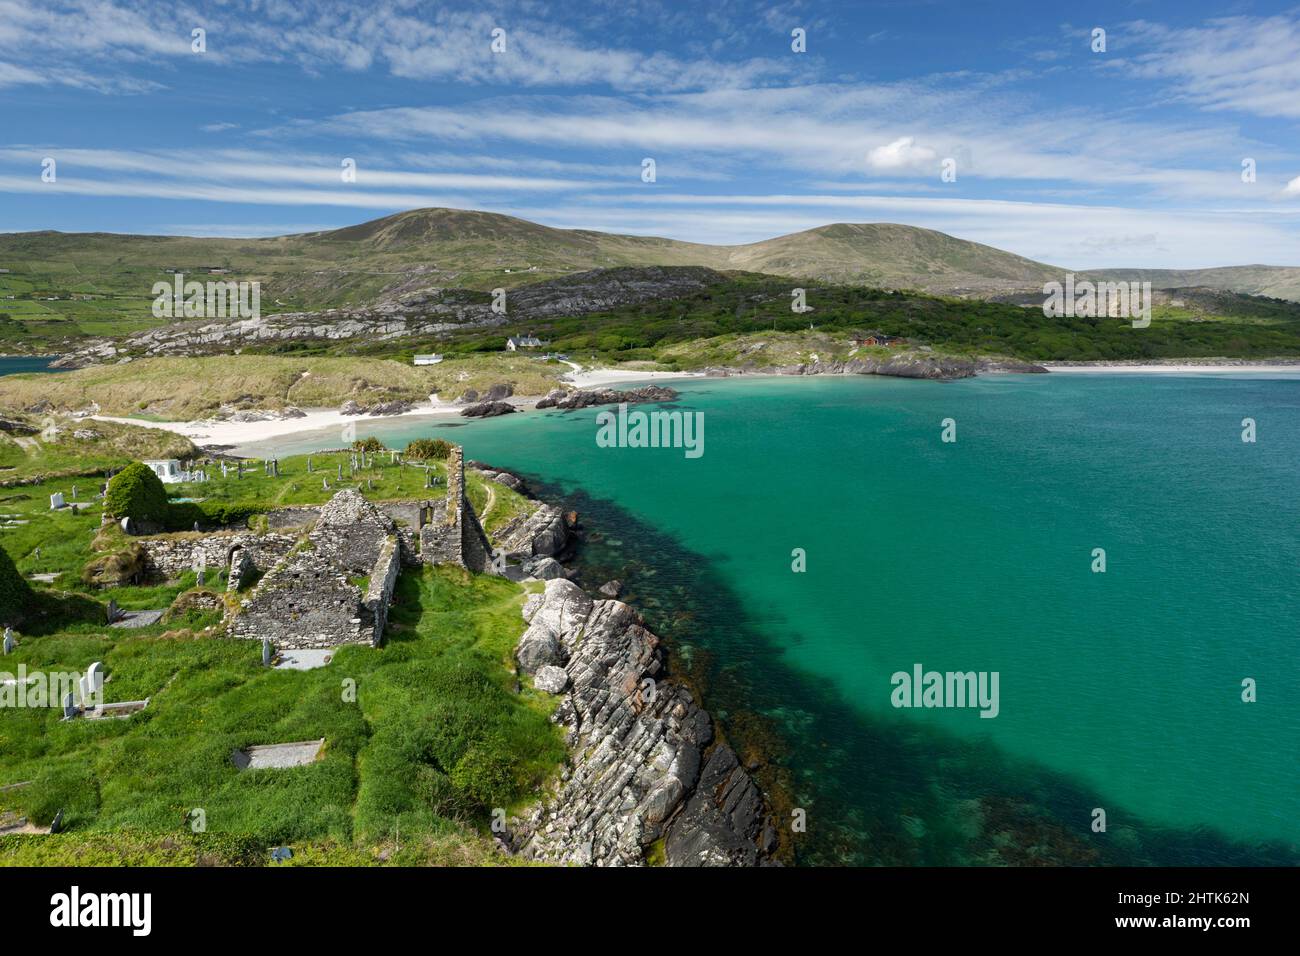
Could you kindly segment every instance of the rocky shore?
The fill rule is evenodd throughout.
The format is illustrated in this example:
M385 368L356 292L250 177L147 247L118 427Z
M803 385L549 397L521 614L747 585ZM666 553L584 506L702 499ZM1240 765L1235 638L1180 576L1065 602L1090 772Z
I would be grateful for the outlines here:
M522 607L526 627L514 650L518 668L539 690L564 695L552 718L565 730L569 758L555 792L521 817L511 819L504 842L510 851L540 862L586 865L752 866L770 863L779 843L777 827L764 796L689 687L671 676L664 647L634 608L616 599L617 583L611 581L595 598L571 581L557 558L570 553L578 517L544 501L532 513L498 532L498 547L520 561L531 576L546 579L542 593L531 595ZM527 494L521 478L474 462L480 474Z
M652 860L671 866L751 866L766 863L779 844L763 795L727 743L716 737L712 719L686 687L669 679L660 642L633 608L618 600L595 600L566 578L547 581L544 593L530 597L522 610L528 626L515 649L520 670L566 692L554 718L566 731L571 763L562 774L559 792L524 817L512 820L507 843L513 851L536 861L584 865L640 865Z

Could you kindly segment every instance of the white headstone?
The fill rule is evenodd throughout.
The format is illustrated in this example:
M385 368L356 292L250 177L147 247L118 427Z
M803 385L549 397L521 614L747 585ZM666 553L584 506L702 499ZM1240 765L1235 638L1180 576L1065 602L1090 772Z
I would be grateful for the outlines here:
M50 510L57 510L65 507L65 501L63 493L57 492L50 495Z

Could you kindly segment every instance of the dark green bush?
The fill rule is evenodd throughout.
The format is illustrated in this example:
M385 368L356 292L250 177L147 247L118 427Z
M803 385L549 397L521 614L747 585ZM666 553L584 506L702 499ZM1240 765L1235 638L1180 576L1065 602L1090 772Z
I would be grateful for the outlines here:
M128 517L134 521L166 525L170 505L164 485L151 468L140 462L132 462L109 481L103 510L111 517L117 519Z
M380 440L374 436L368 436L353 442L353 449L357 451L363 451L369 453L384 451L384 446Z
M0 547L0 630L7 625L15 625L21 620L30 604L32 593L30 587L17 568L6 550Z

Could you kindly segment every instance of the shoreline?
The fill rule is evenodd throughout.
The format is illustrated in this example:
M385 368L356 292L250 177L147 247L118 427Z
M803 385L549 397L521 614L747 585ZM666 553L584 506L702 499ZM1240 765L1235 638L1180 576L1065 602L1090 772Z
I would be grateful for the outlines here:
M147 420L103 415L89 416L93 419L165 430L183 436L201 447L220 446L234 450L332 428L341 429L350 424L359 429L365 425L404 420L436 420L459 416L465 405L438 399L431 395L430 400L407 411L390 415L345 415L336 409L306 408L301 416L245 421L209 419L176 422ZM1051 374L1083 375L1092 374L1171 375L1210 374L1243 374L1247 375L1300 374L1300 360L1259 361L1222 359L1199 362L1186 361L1163 363L1121 362L1044 362L1039 364ZM802 377L771 370L753 371L738 369L714 370L714 374L702 371L660 371L582 368L562 377L559 382L579 390L671 380L767 377ZM510 396L506 400L521 412L532 411L543 396ZM1007 374L998 370L987 374Z
M303 408L304 415L239 421L210 418L185 421L157 421L105 415L88 416L89 419L165 430L186 438L198 446L222 446L234 449L262 444L270 440L333 428L341 430L348 425L354 425L359 432L366 425L409 419L418 420L457 417L467 404L441 400L431 395L429 400L401 413L386 415L346 415L336 409ZM611 369L577 370L559 380L579 390L616 385L677 379L708 377L702 372L643 371ZM532 411L544 395L509 396L506 400L522 412Z

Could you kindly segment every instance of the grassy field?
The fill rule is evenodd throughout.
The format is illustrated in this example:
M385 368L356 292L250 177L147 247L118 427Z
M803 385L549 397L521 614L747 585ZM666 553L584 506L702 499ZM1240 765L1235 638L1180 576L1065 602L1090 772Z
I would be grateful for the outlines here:
M35 431L29 434L0 432L0 488L45 477L88 475L99 475L134 458L170 458L185 459L196 455L197 451L189 440L166 431L109 422L70 420L66 418L29 414L16 415L6 412L7 416L26 423Z
M260 355L143 359L120 365L96 366L55 375L41 372L0 376L0 409L21 409L46 400L59 409L78 410L97 403L102 414L151 420L189 420L211 416L225 404L241 408L338 407L350 399L364 405L399 400L424 403L432 393L452 400L470 389L482 392L496 384L509 384L519 395L544 395L570 369L561 363L497 353L459 357L434 366L415 367L408 362L369 358L291 357Z
M0 839L0 862L50 863L83 860L82 847L105 847L105 834L128 834L122 845L112 836L106 856L139 854L173 863L193 862L204 852L201 840L189 846L194 809L203 810L207 836L238 838L230 847L306 844L320 862L375 860L399 838L408 846L402 861L490 860L485 824L495 806L508 810L535 798L564 757L559 732L547 719L555 699L526 688L515 694L510 654L520 631L521 588L502 579L443 568L402 575L384 648L342 647L328 667L306 672L264 669L257 643L198 635L192 630L66 632L24 639L4 667L81 672L95 659L106 665L105 697L109 702L150 697L149 708L125 720L61 722L54 708L0 708L0 786L31 781L28 785L0 792L0 809L19 813L44 826L62 809L66 834ZM239 772L229 759L233 750L247 745L321 738L327 743L319 761L301 768ZM355 701L348 700L348 682L355 682ZM164 836L176 842L164 854Z
M81 582L80 570L95 555L130 543L118 528L101 529L98 501L83 513L48 511L48 495L59 490L71 501L72 478L58 478L12 488L0 507L12 522L0 528L0 542L23 575L56 574L53 584L34 583L16 651L0 664L3 671L82 672L94 660L105 664L107 702L150 698L149 708L124 720L61 722L57 708L0 706L0 817L14 813L44 827L62 810L64 834L0 836L0 864L266 864L268 847L292 842L295 864L472 864L512 862L495 851L486 827L494 807L512 811L538 798L565 756L558 729L548 720L555 698L517 685L511 655L523 625L519 614L526 587L452 568L406 570L399 579L384 647L343 647L327 667L305 672L264 669L258 643L222 638L218 612L191 610L137 631L105 627L104 607L109 598L128 609L166 608L197 589L194 572L166 582L97 590ZM437 496L445 486L426 491L424 469L400 466L377 452L370 467L337 482L339 464L347 476L347 452L315 454L310 475L303 456L281 460L279 477L268 477L255 460L244 475L169 487L173 497L193 498L212 509L318 504L346 485L376 500ZM321 738L327 740L321 759L303 768L239 772L229 757L240 746ZM491 529L531 506L519 494L470 472L467 489ZM77 500L86 501L99 484L81 481ZM203 811L205 832L192 832L195 809Z

